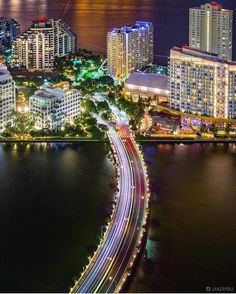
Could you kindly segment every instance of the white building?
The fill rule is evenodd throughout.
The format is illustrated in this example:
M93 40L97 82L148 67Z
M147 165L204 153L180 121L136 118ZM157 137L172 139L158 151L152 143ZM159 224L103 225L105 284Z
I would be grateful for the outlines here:
M149 22L145 22L137 21L134 26L125 26L121 28L116 28L109 32L107 38L107 47L108 69L110 75L116 78L121 79L128 77L130 73L152 63L153 61L153 25Z
M189 43L190 47L217 54L222 58L231 61L232 59L233 32L233 10L223 9L221 5L215 2L205 4L200 7L191 8L189 15Z
M185 46L183 47L174 47L170 52L169 75L170 101L170 107L183 112L212 117L216 118L235 119L236 117L236 63L226 61L215 55Z
M30 71L39 71L43 70L50 71L53 69L55 57L61 57L66 56L70 53L75 53L77 49L77 38L76 33L73 32L69 26L64 23L61 19L48 19L43 17L36 20L34 20L32 26L28 30L21 34L14 40L13 45L13 56L12 63L14 67L19 68L25 68Z
M12 77L8 71L6 66L2 64L0 64L0 131L2 131L6 125L10 122L10 118L9 117L12 111L16 109L16 104L15 87L15 83Z
M63 82L55 85L50 84L46 84L40 87L40 89L30 98L29 103L29 108L30 112L36 114L36 128L41 129L45 129L47 128L52 129L56 129L64 125L68 121L72 120L79 116L80 110L80 103L81 95L79 91L73 88L67 82Z

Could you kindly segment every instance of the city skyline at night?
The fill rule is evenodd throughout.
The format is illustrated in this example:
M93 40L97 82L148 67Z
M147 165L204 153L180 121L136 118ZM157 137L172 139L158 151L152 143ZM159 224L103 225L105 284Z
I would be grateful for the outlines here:
M112 0L10 0L0 4L0 246L0 293L219 293L235 293L235 230L236 184L235 180L236 138L236 71L235 18L236 4L229 0L219 2L198 0L128 0L124 1Z

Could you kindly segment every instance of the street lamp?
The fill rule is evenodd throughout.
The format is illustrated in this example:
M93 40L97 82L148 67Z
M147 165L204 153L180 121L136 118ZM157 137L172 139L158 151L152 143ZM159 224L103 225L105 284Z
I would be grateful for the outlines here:
M118 284L116 280L111 277L113 276L110 276L109 279L111 282L112 280L111 285L114 283L115 285L115 290L117 288Z

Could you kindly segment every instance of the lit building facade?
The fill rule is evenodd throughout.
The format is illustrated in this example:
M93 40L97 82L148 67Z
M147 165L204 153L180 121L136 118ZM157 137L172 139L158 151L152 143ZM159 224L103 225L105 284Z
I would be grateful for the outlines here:
M10 118L9 117L12 111L16 109L16 102L15 87L15 83L12 77L8 71L6 66L2 64L0 64L0 131L3 131L5 126L10 122Z
M19 68L24 68L30 71L51 71L54 66L55 57L61 57L66 56L70 53L75 53L77 49L77 35L73 32L69 26L64 23L61 19L50 19L42 17L34 21L32 25L28 30L21 34L14 40L13 45L13 56L12 63L14 67Z
M202 7L191 8L189 14L189 45L194 48L199 49L206 52L218 54L222 58L231 61L232 59L233 32L233 10L223 9L221 5L215 2L211 2L201 6Z
M236 63L231 62L227 62L215 55L185 46L183 48L175 47L170 51L169 73L170 107L183 112L212 117L217 118L232 119L236 119Z
M145 66L151 64L153 61L153 25L149 22L145 22L137 21L134 26L125 26L121 28L115 29L108 33L107 40L107 47L108 69L109 74L114 77L118 79L123 79L129 76L129 74L144 67Z
M125 82L124 93L126 98L134 102L138 102L140 98L143 100L147 100L151 99L153 102L157 103L163 102L167 102L169 96L168 85L168 76L166 75L157 74L142 72L133 72L130 76Z
M5 18L1 17L3 18L0 18L0 52L3 52L12 45L13 41L16 36L20 34L20 25L13 19Z
M46 84L40 87L40 89L30 98L29 103L29 112L36 114L36 128L41 129L50 129L54 130L59 128L63 126L66 122L74 119L79 116L80 112L80 105L81 95L79 91L71 87L68 82L64 82L54 85L50 84Z

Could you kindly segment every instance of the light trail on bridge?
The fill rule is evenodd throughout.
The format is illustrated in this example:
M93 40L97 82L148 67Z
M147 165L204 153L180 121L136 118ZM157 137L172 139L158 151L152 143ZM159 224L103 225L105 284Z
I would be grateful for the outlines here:
M116 208L113 215L107 231L100 246L84 272L74 287L70 292L85 293L112 293L120 291L127 277L139 250L138 246L141 244L141 240L143 233L143 225L146 219L146 206L148 199L148 191L146 170L143 163L140 153L130 133L127 121L118 118L117 123L120 135L117 133L114 128L108 125L109 130L108 134L110 142L118 168L119 182Z

